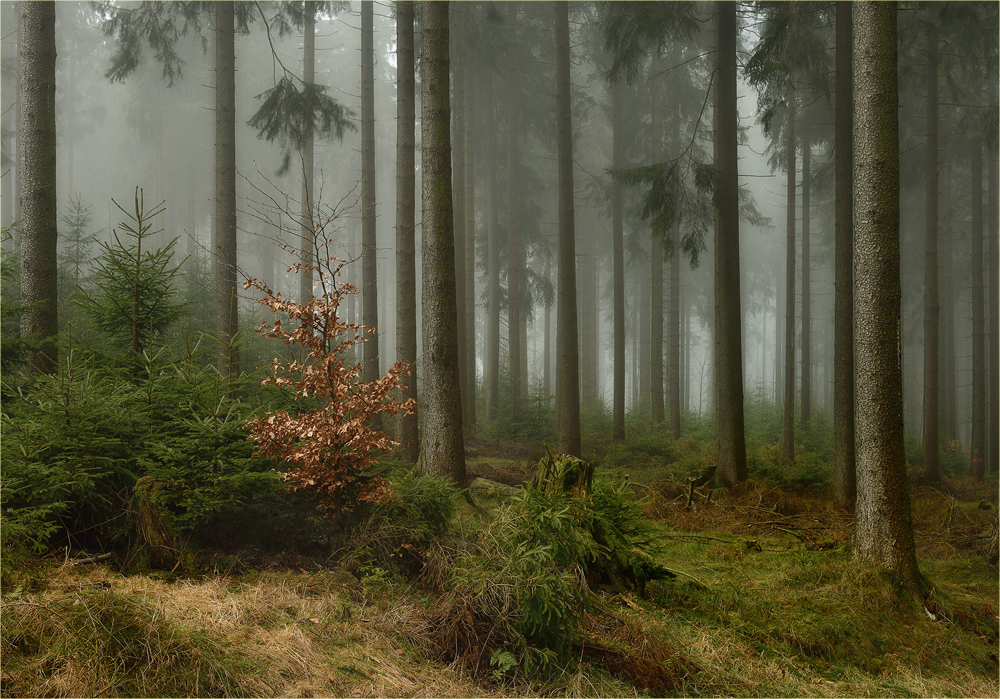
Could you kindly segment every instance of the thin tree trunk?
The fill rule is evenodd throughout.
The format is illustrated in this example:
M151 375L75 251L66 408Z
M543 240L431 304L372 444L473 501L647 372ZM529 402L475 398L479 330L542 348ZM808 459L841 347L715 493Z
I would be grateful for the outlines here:
M421 163L422 169L422 301L424 368L424 428L423 451L427 473L446 476L462 489L467 485L464 455L461 396L458 379L461 359L458 354L454 232L454 216L451 198L451 166L448 31L448 3L424 1L422 5L422 74Z
M940 481L939 462L939 334L938 221L938 110L937 39L936 30L931 27L928 31L927 88L927 122L926 191L925 274L924 319L924 393L923 416L923 478L928 482Z
M551 304L546 303L545 307L543 349L543 393L547 401L551 398L553 385L551 374L552 361L551 350ZM547 280L551 280L551 263L546 259L544 275Z
M484 106L486 113L484 122L486 131L485 155L487 214L487 295L486 398L485 415L487 422L496 419L499 403L500 323L500 286L499 219L498 184L496 174L496 159L497 153L495 109L493 98L493 66L489 63L486 67Z
M615 440L625 440L625 299L623 205L622 185L617 178L612 178L612 235L614 303L613 316L614 330L613 343L614 347L613 388L613 436ZM621 79L616 79L612 89L613 111L613 144L612 167L617 171L624 168L622 136L623 100Z
M396 311L397 317L396 350L397 361L409 363L411 373L400 393L401 400L417 399L417 345L415 232L415 79L414 2L403 0L397 3L397 162L396 185L397 204L396 213ZM403 458L410 463L416 463L419 456L417 412L409 415L400 412L397 416L396 438L403 446Z
M58 332L57 297L58 281L57 270L56 113L56 48L55 33L56 11L54 2L20 3L18 24L19 108L17 147L18 193L20 213L20 303L27 307L20 317L20 335L45 342L43 346L28 362L31 371L47 374L57 371L58 349L53 340Z
M800 426L803 432L808 432L810 428L812 393L811 313L811 286L810 205L810 186L811 142L803 127L802 146L802 221L801 225L802 237L802 263L801 358L801 387Z
M464 93L465 133L465 185L464 189L465 203L465 296L465 344L466 392L463 396L463 413L467 429L471 432L475 430L477 417L476 412L477 377L476 344L475 239L476 208L475 203L475 123L476 49L472 26L472 3L466 3L464 8L468 14L464 21L465 86Z
M939 291L940 307L945 312L939 313L940 329L939 362L939 433L946 443L959 438L957 413L955 308L953 251L954 241L946 226L939 234ZM954 167L949 162L940 181L939 199L950 203L952 171ZM947 205L944 212L944 220L954 220L953 206Z
M460 391L463 398L463 419L466 425L470 424L468 412L475 409L467 400L470 380L475 381L474 375L470 376L465 360L469 335L466 307L468 300L466 291L467 279L465 271L466 259L466 246L469 242L466 234L465 191L466 180L465 167L465 131L466 127L465 74L469 69L465 41L468 18L467 5L452 4L453 20L451 36L452 45L454 49L451 60L454 83L454 147L452 152L453 162L453 196L455 223L456 287L458 320L458 353L463 360L460 367Z
M785 301L784 390L784 417L783 432L784 460L787 466L795 461L794 428L795 358L794 346L795 326L795 240L796 214L795 208L796 192L796 135L795 131L796 113L795 89L790 89L788 99L786 161L787 180L786 189L786 238Z
M317 264L317 250L315 226L313 210L314 156L314 138L311 119L306 121L303 127L304 131L302 159L301 230L301 259L304 266L300 273L300 293L301 303L306 304L312 296L315 273L312 268ZM312 85L315 80L315 2L308 0L304 4L304 19L303 80L304 85Z
M667 232L653 228L651 232L651 277L650 354L650 396L652 425L655 432L664 422L663 360L664 320L663 298L664 252L663 240ZM662 129L660 109L660 71L659 46L652 50L651 77L651 123L652 161L655 165L662 160Z
M853 90L852 57L852 2L841 0L836 3L836 83L835 156L835 328L834 351L834 435L835 496L840 505L853 504L856 497L856 477L854 374L853 218Z
M736 43L737 33L735 3L720 1L715 4L718 27L718 79L716 168L720 190L716 198L715 269L715 392L717 469L716 476L721 485L731 488L745 481L747 473L744 420L741 332L739 239L737 69Z
M680 274L680 229L679 222L675 222L672 231L672 247L670 282L668 346L667 355L667 391L670 414L670 434L673 439L681 439L681 421L680 398L681 388L680 365L680 299L681 295Z
M986 453L985 442L985 390L986 378L984 325L983 260L982 150L978 143L973 146L971 162L972 188L972 251L972 339L973 343L972 362L972 414L971 437L971 474L980 483L984 478Z
M598 272L596 242L590 226L581 227L580 244L580 254L578 258L579 276L590 281L579 290L581 315L580 319L581 399L584 405L595 405L599 398L597 361L598 349Z
M361 47L362 97L361 101L362 125L362 313L365 329L364 338L362 379L368 383L380 379L379 355L377 265L375 141L374 89L374 2L361 2ZM382 431L382 415L377 413L371 418L371 428Z
M519 136L518 113L518 89L517 80L518 70L516 48L518 39L517 30L517 3L511 2L507 4L508 13L507 17L508 31L506 91L507 95L507 258L508 330L509 390L512 402L508 409L518 410L522 392L521 377L522 348L520 334L521 329L519 284L521 269L518 229L518 140Z
M1000 223L998 213L1000 206L1000 185L998 185L998 168L996 140L987 151L988 159L987 173L989 212L989 222L987 238L989 242L989 287L990 309L989 332L989 383L990 387L989 410L989 456L990 472L997 473L1000 469L1000 280L997 275L1000 270ZM991 89L994 112L997 106L997 85L994 80Z
M219 0L215 4L216 26L216 236L213 263L216 288L216 310L217 332L221 341L220 371L232 381L240 374L239 349L236 336L238 332L237 251L235 108L235 24L233 3Z
M558 331L560 343L559 364L560 401L559 408L559 451L577 457L581 455L578 332L577 316L573 168L573 154L570 70L570 42L567 3L556 2L554 6L555 21L556 111L559 185L558 189L559 209L559 244Z
M920 600L928 590L916 562L908 486L905 468L900 343L899 162L896 13L895 2L857 2L853 8L854 49L855 275L857 418L858 456L854 559L876 565Z

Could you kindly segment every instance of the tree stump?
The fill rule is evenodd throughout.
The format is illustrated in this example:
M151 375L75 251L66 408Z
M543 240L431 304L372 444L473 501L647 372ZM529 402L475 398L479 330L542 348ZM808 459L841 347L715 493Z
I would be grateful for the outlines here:
M148 549L151 564L154 568L171 569L177 565L180 552L174 534L164 518L162 508L154 502L153 496L159 484L151 477L145 476L136 481L133 491L133 502L138 515L137 536L140 543Z

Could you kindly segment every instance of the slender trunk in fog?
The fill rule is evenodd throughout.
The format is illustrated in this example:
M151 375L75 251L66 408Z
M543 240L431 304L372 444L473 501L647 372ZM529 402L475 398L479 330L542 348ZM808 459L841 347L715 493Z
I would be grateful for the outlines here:
M801 387L800 426L803 432L808 432L810 427L812 392L811 320L811 270L810 259L811 255L810 236L810 187L811 143L804 126L802 140L802 221L801 225L802 237L802 265L801 358Z
M397 3L397 109L396 236L396 361L409 363L411 372L399 394L402 400L417 399L417 330L415 241L415 136L414 3L404 0ZM397 416L396 440L402 443L404 460L416 464L419 454L417 413L409 415L399 412Z
M521 328L519 283L521 266L518 233L518 183L517 179L519 126L518 121L518 88L517 81L518 69L515 48L517 41L517 3L511 2L507 6L507 23L508 33L506 91L507 111L507 259L508 327L509 393L513 402L509 409L517 410L522 391L520 378L522 354L520 335Z
M997 276L1000 271L1000 223L998 217L1000 190L998 186L998 168L996 140L992 148L987 149L988 163L987 172L989 212L989 222L987 238L989 242L989 297L990 301L989 344L989 468L992 473L1000 472L1000 311L1000 281ZM997 110L997 85L994 80L991 87L993 109Z
M375 139L374 88L374 51L373 2L361 2L361 49L362 173L362 308L363 324L366 328L364 335L362 379L368 383L380 379L379 355L377 265ZM370 422L372 428L381 431L382 427L381 413L375 413Z
M573 156L570 67L570 40L567 3L556 2L554 6L555 22L556 113L558 157L559 244L558 325L559 345L559 452L579 457L581 452L579 382L579 366L576 275L573 172Z
M972 229L971 233L972 245L971 255L972 269L972 414L971 437L971 474L978 483L984 480L986 452L985 445L985 390L986 378L984 325L983 260L982 149L978 143L973 146L971 161L972 189Z
M312 296L314 279L317 275L312 269L317 263L317 239L313 209L314 159L314 138L311 120L306 120L303 126L303 150L301 156L302 165L301 212L300 224L301 230L300 257L304 266L300 272L300 293L301 303L306 304ZM308 85L314 84L315 66L315 2L307 0L304 4L303 84Z
M493 64L487 64L486 69L484 104L486 137L485 154L487 211L487 297L486 397L485 417L487 421L495 420L499 407L500 318L500 288L499 219L498 184L496 174L496 159L497 153L495 107L493 100Z
M465 89L465 74L468 69L465 47L465 35L468 18L467 5L452 4L451 45L453 49L451 60L454 82L453 135L453 206L454 210L456 285L458 324L458 350L460 359L460 391L463 398L463 420L468 424L468 412L470 408L467 399L470 376L464 360L467 355L468 332L466 306L467 302L465 269L467 237L465 231L466 224L465 203L465 134L466 122L464 93Z
M580 305L580 354L581 400L583 405L594 405L599 398L598 389L597 357L598 353L598 266L596 260L596 247L592 227L581 225L581 229L578 260L579 277L589 281L579 289ZM593 220L593 216L589 217L584 213L581 220Z
M957 403L955 310L953 253L954 243L948 226L939 231L939 291L940 307L945 312L939 313L940 327L939 364L939 433L947 445L949 441L958 439ZM940 179L939 200L950 203L952 192L951 182L954 165L950 163L944 168L943 175ZM947 204L942 217L946 221L954 220L954 207Z
M216 235L213 261L216 290L216 328L220 341L219 370L233 381L240 373L239 349L235 341L238 332L237 253L235 86L235 24L233 3L219 0L215 4L216 44L216 210Z
M836 99L835 134L835 321L834 356L834 439L835 495L837 502L842 505L854 502L856 495L855 465L856 461L855 438L854 373L853 222L853 104L852 45L852 2L841 0L836 3Z
M790 88L788 99L786 160L786 242L785 295L784 396L784 415L783 432L784 460L786 465L793 463L795 456L794 431L795 357L794 346L795 324L795 240L796 213L795 209L796 191L796 103L794 89Z
M20 204L20 303L27 307L20 317L20 334L46 343L28 362L32 372L55 373L58 361L58 349L52 340L58 334L57 311L57 286L56 105L56 47L55 32L56 12L54 2L20 3L18 24L19 110L17 145L18 197Z
M422 302L424 366L424 456L427 473L448 477L457 487L464 488L466 483L459 370L454 238L454 214L452 209L448 34L448 3L424 1L422 5L422 116L421 120L422 186Z
M465 184L464 188L465 204L465 262L464 267L466 300L464 305L466 317L465 325L466 333L465 344L466 392L463 396L463 415L467 429L474 431L476 424L476 393L477 389L475 261L475 124L476 48L472 28L472 3L465 3L463 8L468 13L464 19L465 88L464 93L465 133Z
M663 368L663 334L664 330L663 301L664 249L663 240L667 232L653 228L651 232L651 276L650 355L650 394L651 416L653 429L657 430L664 421ZM659 46L652 49L651 76L651 137L652 149L651 158L654 165L662 160L662 129L660 109L660 71Z
M937 58L938 50L936 29L929 27L928 34L926 126L927 124L926 185L925 202L926 206L925 257L924 336L923 470L923 478L928 482L940 481L939 464L939 352L938 225L938 91Z
M617 178L612 178L612 234L614 305L613 316L614 330L613 343L614 347L613 388L613 438L622 441L625 437L625 288L624 265L623 208L622 186ZM616 79L613 86L612 96L613 104L613 170L621 170L624 166L622 139L623 96L621 79Z
M680 223L675 221L672 230L672 249L670 283L668 348L667 353L667 391L670 414L670 431L672 439L679 439L681 435L680 395L681 389L680 364L680 297L681 293L680 276Z

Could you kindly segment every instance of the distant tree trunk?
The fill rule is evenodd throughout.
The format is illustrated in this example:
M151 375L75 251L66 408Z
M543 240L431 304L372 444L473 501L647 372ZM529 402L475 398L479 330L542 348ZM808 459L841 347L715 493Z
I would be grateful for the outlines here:
M20 318L20 336L46 341L37 354L27 360L31 371L46 374L55 373L58 362L58 349L53 340L58 332L57 301L57 250L56 75L55 2L20 3L18 24L19 108L17 144L19 184L18 191L20 214L20 303L28 307Z
M612 178L612 235L614 302L613 318L614 328L613 343L614 347L613 388L613 436L615 440L624 440L625 436L625 287L624 264L623 204L622 187L617 178ZM613 169L617 171L624 168L622 137L623 98L621 79L616 79L612 89L613 111Z
M500 323L500 286L499 219L498 184L496 174L496 161L497 153L495 107L493 99L493 63L487 63L484 96L486 142L485 166L486 174L487 222L487 313L486 380L485 384L486 398L485 416L487 421L496 419L499 403Z
M362 322L366 329L364 335L362 379L367 382L376 381L380 378L379 355L377 265L375 132L374 97L374 23L372 2L361 2L361 46L362 176ZM371 419L371 428L381 432L382 426L381 414L377 413Z
M895 2L856 2L853 8L854 49L855 277L857 417L858 459L854 559L877 566L921 600L928 589L916 562L908 486L905 470L900 342L899 160L896 13Z
M558 2L553 4L555 17L556 115L558 152L559 246L558 321L557 329L560 345L558 378L560 385L559 412L559 452L579 457L581 454L578 331L577 313L573 169L573 155L570 70L570 41L567 3Z
M788 99L786 161L787 180L786 189L786 258L785 321L784 378L784 419L783 432L784 460L787 465L793 463L795 458L794 427L795 359L794 345L795 327L795 285L796 169L795 96L794 89L790 88Z
M518 140L519 136L518 115L518 87L517 80L518 70L516 49L517 41L517 3L511 2L507 5L508 34L506 90L507 112L507 281L508 299L508 348L510 395L513 402L509 409L518 411L522 388L520 379L522 355L520 336L521 329L519 284L521 267L520 258L520 245L518 235Z
M422 178L422 325L424 361L423 407L424 423L423 451L427 473L449 477L458 487L464 488L467 481L464 456L461 394L458 380L460 360L458 353L454 234L454 217L451 198L451 168L448 29L449 4L425 0L422 4L422 116L421 120Z
M314 159L314 138L311 120L306 120L303 126L304 131L302 159L301 232L301 252L300 256L305 267L300 274L300 293L301 303L307 303L312 295L315 274L311 268L316 265L318 255L313 207ZM311 0L307 0L304 4L303 84L312 85L315 80L315 21L316 3Z
M397 2L397 93L396 254L396 311L397 317L396 350L397 361L408 362L412 372L399 394L403 400L417 398L417 352L415 231L415 86L414 3L404 0ZM416 464L419 454L417 414L407 415L400 411L397 417L396 439L403 445L405 461Z
M972 339L973 343L972 362L972 414L971 437L971 474L978 483L984 480L986 453L985 393L986 385L983 274L983 263L982 148L977 142L973 147L971 162L972 188L972 251Z
M664 251L663 240L667 232L654 227L651 231L651 277L650 354L650 396L652 425L655 432L664 423L663 341L664 326L663 299ZM651 158L654 165L662 160L662 129L660 109L660 69L659 46L652 49L651 77L651 137L652 149Z
M718 118L716 168L720 188L716 198L715 271L715 391L717 470L716 475L720 484L730 488L746 480L747 472L744 422L741 332L739 239L737 69L736 41L737 35L735 3L721 1L716 3L718 30Z
M216 291L216 312L217 332L221 341L220 371L233 381L240 373L239 349L235 341L238 332L237 251L235 106L235 25L233 3L220 0L215 3L216 48L216 236L213 262Z
M547 403L552 395L552 387L553 383L551 375L552 362L551 351L551 304L545 304L544 327L543 350L543 392ZM546 260L544 273L546 280L551 280L551 263Z
M811 141L803 127L802 144L802 221L801 225L802 237L802 293L801 330L801 387L800 426L803 432L808 432L810 428L812 392L811 315L811 278L810 259L811 255L810 236L810 189Z
M923 474L923 479L928 482L940 481L939 462L939 351L938 228L938 81L937 60L938 50L936 29L928 27L927 84L927 104L926 207L925 258L924 335Z
M650 370L651 362L651 323L650 318L652 301L650 261L641 257L634 269L635 274L639 277L637 297L638 317L638 350L637 354L638 364L638 388L633 398L634 410L644 416L650 408L651 384Z
M989 332L989 382L990 386L989 413L989 454L990 472L997 473L1000 469L1000 280L998 276L1000 272L1000 222L998 216L1000 189L998 182L997 141L994 140L988 152L987 180L989 188L987 198L989 205L989 223L987 239L989 240L989 287L990 309ZM991 88L993 109L997 109L997 85L994 80Z
M476 394L477 390L476 331L475 252L475 124L476 49L471 20L472 3L465 3L465 10L469 13L465 19L465 73L464 108L466 124L465 133L465 230L465 288L466 294L465 309L466 317L465 364L467 377L466 392L463 396L464 418L468 429L474 432L476 425Z
M942 231L939 225L939 306L944 312L939 311L940 329L939 362L939 433L947 445L949 441L959 439L957 415L955 305L953 252L954 242L947 226ZM950 202L952 172L953 167L944 168L943 177L940 178L939 201ZM954 220L953 206L947 205L943 214L943 220Z
M465 41L468 20L467 5L451 4L454 20L450 31L453 50L451 60L454 84L454 108L452 112L454 118L453 177L453 197L455 224L456 285L458 324L458 350L460 359L460 391L463 398L463 422L469 426L468 412L475 409L467 400L470 378L466 363L468 336L466 305L468 301L466 290L467 279L465 274L467 237L466 233L465 194L466 177L465 172L465 131L466 127L465 74L469 69Z
M836 3L836 106L835 129L835 328L834 351L834 440L835 496L840 505L852 504L856 496L856 470L854 384L853 208L853 102L852 57L852 2L841 0Z
M667 366L667 391L670 414L670 434L673 439L681 439L681 415L680 342L680 298L681 294L680 273L680 229L679 222L675 222L672 231L672 248L670 282L668 347Z
M598 274L596 242L590 226L581 226L580 245L580 253L578 257L579 276L591 282L580 287L580 353L581 399L583 405L595 405L599 399L597 359L598 353ZM588 215L584 214L583 220L588 220Z

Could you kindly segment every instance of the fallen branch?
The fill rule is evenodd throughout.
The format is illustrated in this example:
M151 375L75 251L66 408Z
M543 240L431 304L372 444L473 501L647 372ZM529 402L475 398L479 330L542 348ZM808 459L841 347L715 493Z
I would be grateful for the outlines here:
M81 565L99 562L105 560L112 558L115 555L112 553L106 553L82 559L72 559L70 562L71 565Z

